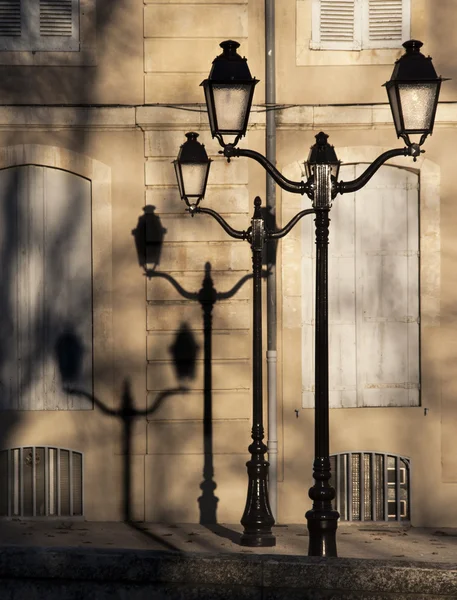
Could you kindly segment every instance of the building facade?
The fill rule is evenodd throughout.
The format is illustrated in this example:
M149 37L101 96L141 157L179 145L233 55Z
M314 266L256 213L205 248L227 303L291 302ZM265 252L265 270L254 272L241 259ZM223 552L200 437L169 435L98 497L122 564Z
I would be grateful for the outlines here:
M201 84L223 39L237 39L254 75L262 81L256 88L248 135L239 145L264 153L266 126L265 87L265 7L262 1L70 0L62 3L17 1L7 5L0 28L0 169L2 285L0 476L4 480L0 511L6 517L82 516L89 520L118 520L233 523L240 520L246 497L251 418L251 262L248 244L228 238L218 224L202 214L191 219L180 200L172 163L188 131L197 131L213 161L204 204L219 211L235 228L247 229L255 195L266 196L265 171L248 159L223 160L209 130ZM330 232L330 439L339 510L344 520L410 520L415 526L456 526L457 465L454 428L455 354L454 208L453 147L457 122L457 97L452 28L455 9L451 0L277 0L274 8L276 100L274 105L277 167L291 180L305 177L303 163L318 131L325 131L343 163L341 178L353 179L385 149L399 147L383 83L388 80L405 39L421 39L439 74L452 80L443 84L434 132L417 161L405 157L385 164L363 191L335 199ZM277 522L303 522L313 475L313 219L301 222L278 246L276 261L277 295ZM282 226L310 200L276 190L276 219Z

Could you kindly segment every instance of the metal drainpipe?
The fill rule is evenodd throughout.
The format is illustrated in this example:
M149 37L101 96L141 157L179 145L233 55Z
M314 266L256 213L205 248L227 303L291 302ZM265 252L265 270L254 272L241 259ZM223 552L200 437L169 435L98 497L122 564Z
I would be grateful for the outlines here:
M278 456L277 423L277 323L276 313L277 309L276 288L276 250L277 242L273 240L267 245L269 275L267 279L267 371L268 393L268 459L270 464L269 471L269 499L273 516L277 521L277 489L278 477L277 472ZM265 101L267 106L266 119L266 157L271 163L276 164L276 127L274 106L276 102L275 84L275 0L265 0ZM275 183L272 178L266 175L266 199L267 209L272 218L273 223L276 219L276 192Z

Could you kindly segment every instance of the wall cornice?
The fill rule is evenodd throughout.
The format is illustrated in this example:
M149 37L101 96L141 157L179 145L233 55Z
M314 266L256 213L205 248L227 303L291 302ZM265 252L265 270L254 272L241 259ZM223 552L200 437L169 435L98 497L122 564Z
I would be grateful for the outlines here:
M75 106L22 106L2 105L0 109L0 130L6 131L17 130L51 130L74 129L117 131L138 129L145 130L208 130L208 120L204 105L154 105L132 106L99 106L95 107ZM392 117L388 103L373 105L321 105L311 106L307 105L277 106L277 128L284 130L313 130L322 128L331 129L366 129L392 127ZM457 102L441 103L438 107L435 127L440 128L457 128ZM251 113L250 120L250 130L263 129L265 125L265 106L255 105Z

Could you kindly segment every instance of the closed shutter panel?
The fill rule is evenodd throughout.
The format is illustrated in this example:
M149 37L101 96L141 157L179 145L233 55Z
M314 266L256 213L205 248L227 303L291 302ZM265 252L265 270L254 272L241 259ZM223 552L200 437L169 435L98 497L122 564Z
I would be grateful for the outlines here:
M418 182L417 175L406 170L384 166L356 195L356 223L357 331L358 406L414 406L419 404L419 255ZM356 178L364 171L366 165L357 165L355 173Z
M402 42L410 38L410 0L369 0L363 4L363 47L368 48L399 48Z
M3 283L0 289L0 410L52 410L91 409L93 404L85 398L66 392L65 386L92 393L92 319L90 182L80 177L61 170L32 166L0 170L0 255Z
M0 0L0 19L3 23L0 27L0 50L9 51L79 51L79 0Z
M71 37L72 33L72 0L40 0L40 36L52 36Z
M16 38L21 36L21 19L20 0L0 0L0 37L9 36L7 37Z
M419 405L419 320L418 205L417 176L403 169L384 166L360 192L337 197L331 212L329 255L329 398L331 407L392 406ZM312 407L314 403L314 273L315 251L313 225L308 222L303 225L303 265L302 345L303 351L302 393L303 407ZM343 180L353 180L364 171L365 165L349 166L341 168Z
M311 49L321 49L352 50L361 48L361 41L360 37L361 29L361 9L359 0L313 0L312 11L312 34Z

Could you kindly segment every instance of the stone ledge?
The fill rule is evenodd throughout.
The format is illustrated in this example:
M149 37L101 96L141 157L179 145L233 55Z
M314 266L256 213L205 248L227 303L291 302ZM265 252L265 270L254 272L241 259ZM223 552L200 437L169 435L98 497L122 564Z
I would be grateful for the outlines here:
M333 598L376 600L396 598L455 598L457 594L457 569L456 565L353 559L327 559L293 556L248 556L240 554L211 556L195 553L125 550L51 548L6 546L2 548L0 559L0 587L3 599L22 597L39 598L38 590L46 594L45 598L73 598L75 593L87 598L108 598L109 594L136 600L142 598L245 598L277 600L284 598L316 599Z

